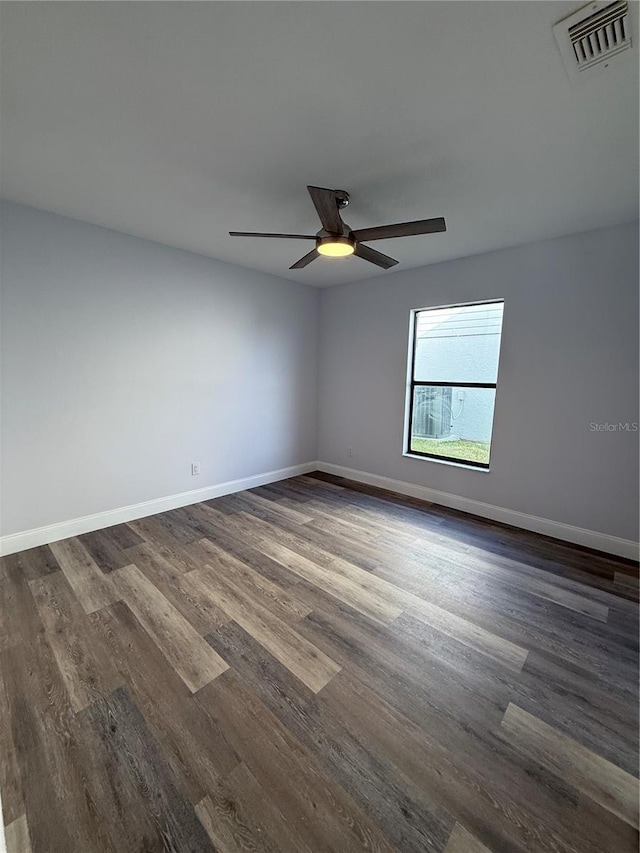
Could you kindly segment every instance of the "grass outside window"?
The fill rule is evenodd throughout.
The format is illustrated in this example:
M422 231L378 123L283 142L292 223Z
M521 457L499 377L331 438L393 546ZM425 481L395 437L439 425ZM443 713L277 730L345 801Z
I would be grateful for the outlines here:
M451 458L458 459L462 462L471 461L485 464L489 463L490 446L488 442L472 441L462 439L453 441L442 441L423 438L411 437L410 452L425 453Z

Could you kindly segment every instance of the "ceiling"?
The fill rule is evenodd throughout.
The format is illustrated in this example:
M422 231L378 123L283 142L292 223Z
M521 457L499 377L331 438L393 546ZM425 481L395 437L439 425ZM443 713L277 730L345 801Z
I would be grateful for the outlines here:
M582 5L574 2L148 2L0 3L2 78L2 197L320 287L389 273L356 258L319 259L302 271L287 268L311 247L302 242L231 238L229 229L313 233L320 227L305 187L309 184L349 190L352 202L343 216L353 229L441 215L447 219L447 233L375 242L374 247L399 259L398 270L631 220L638 216L638 71L636 55L588 81L570 83L553 37L551 25Z

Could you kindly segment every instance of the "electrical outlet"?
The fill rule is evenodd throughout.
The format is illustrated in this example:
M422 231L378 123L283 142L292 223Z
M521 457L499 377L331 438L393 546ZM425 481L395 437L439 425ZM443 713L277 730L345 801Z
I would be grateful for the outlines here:
M354 455L354 449L351 445L347 447L347 453L348 457L353 457Z
M192 462L191 465L191 472L192 476L195 476L200 475L201 471L200 470L200 463L198 462Z

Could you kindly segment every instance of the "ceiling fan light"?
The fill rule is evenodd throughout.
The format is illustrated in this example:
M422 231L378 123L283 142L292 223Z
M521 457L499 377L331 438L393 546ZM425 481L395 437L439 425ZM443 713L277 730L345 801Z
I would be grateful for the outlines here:
M355 247L354 242L345 237L339 237L325 237L318 240L317 247L318 254L328 257L345 257L354 253Z

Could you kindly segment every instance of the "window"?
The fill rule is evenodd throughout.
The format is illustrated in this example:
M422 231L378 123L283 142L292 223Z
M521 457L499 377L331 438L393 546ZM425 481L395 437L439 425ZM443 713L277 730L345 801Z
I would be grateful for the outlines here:
M410 454L488 469L497 381L503 311L503 300L412 311L412 338L407 427L405 451Z

